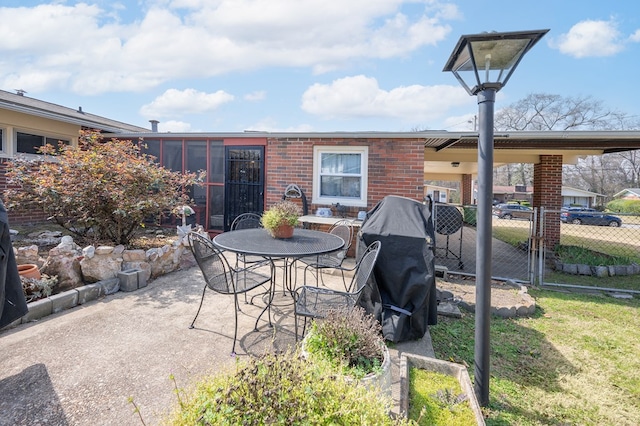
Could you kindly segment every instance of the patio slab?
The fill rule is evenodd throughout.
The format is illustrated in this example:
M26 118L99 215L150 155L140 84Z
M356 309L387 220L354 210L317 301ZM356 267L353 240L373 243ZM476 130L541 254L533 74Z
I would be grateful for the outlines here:
M274 327L269 327L266 315L260 320L258 331L254 331L254 324L263 303L258 299L255 305L247 304L240 298L243 313L239 314L237 357L230 356L233 334L233 298L207 291L203 307L194 329L188 329L197 308L204 284L199 268L193 267L168 274L148 283L147 287L131 292L119 292L0 332L0 396L0 426L42 424L69 425L142 425L129 399L135 402L146 424L158 424L166 412L177 404L171 375L179 388L189 388L199 377L233 367L236 360L270 351L285 350L295 344L293 318L290 304L274 306L272 319ZM399 359L402 352L434 356L428 332L421 340L392 345L394 398L397 406L399 400ZM342 287L341 277L325 275L324 283L330 286Z

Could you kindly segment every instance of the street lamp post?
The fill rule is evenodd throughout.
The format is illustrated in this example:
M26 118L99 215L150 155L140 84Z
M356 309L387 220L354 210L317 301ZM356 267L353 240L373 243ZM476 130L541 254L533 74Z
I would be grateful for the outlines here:
M476 276L475 337L474 354L474 389L479 402L483 406L487 406L489 401L490 355L490 335L492 256L492 205L493 193L494 111L495 95L507 82L522 58L549 30L510 32L496 32L462 36L458 42L443 70L452 72L469 94L477 96L478 108L478 203L477 207ZM470 78L469 83L465 82L464 76Z

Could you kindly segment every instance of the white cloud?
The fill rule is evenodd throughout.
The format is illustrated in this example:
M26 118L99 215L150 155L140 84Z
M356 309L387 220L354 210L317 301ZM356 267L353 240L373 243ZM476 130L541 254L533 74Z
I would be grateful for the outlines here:
M601 21L587 20L575 24L566 34L562 34L557 40L550 42L551 46L557 48L563 53L578 58L611 56L617 53L623 49L623 43L615 21Z
M158 131L161 132L184 133L193 131L191 124L185 122L173 120L170 120L166 122L160 122L158 125Z
M143 116L151 118L178 116L186 114L200 114L209 112L215 110L224 104L234 100L234 96L222 91L218 91L214 93L207 93L191 89L180 90L174 89L169 89L150 103L142 106L140 112Z
M640 29L637 29L629 38L629 40L633 42L640 42Z
M264 91L254 91L256 92L249 93L244 96L244 99L248 101L253 102L261 101L265 99L266 99L266 92Z
M379 117L398 118L408 122L432 120L443 116L449 108L469 104L469 95L459 86L440 85L432 86L426 86L414 85L395 88L388 91L380 88L376 79L360 75L336 80L329 84L314 84L306 90L302 97L302 110L326 119L339 118L348 118Z
M401 6L411 0L350 0L329 3L325 0L220 0L215 2L195 0L159 0L147 3L143 11L139 12L131 6L102 9L97 5L56 3L31 7L0 7L0 58L12 68L0 67L0 87L12 87L17 80L27 90L39 86L70 88L75 92L87 95L109 92L143 92L173 79L206 78L228 73L250 71L270 66L310 68L319 73L350 66L354 61L405 56L425 46L439 42L451 31L445 20L457 15L454 7L429 1L424 13L410 19L401 12Z

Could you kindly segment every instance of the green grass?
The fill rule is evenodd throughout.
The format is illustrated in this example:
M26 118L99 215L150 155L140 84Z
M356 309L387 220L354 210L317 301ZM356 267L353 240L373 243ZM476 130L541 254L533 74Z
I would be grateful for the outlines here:
M640 423L640 332L639 299L621 300L599 295L587 295L531 290L538 306L532 318L504 319L493 317L491 321L491 360L490 405L483 409L489 425L636 425ZM473 376L473 343L474 317L466 312L460 320L440 316L438 325L429 328L437 358L468 364Z

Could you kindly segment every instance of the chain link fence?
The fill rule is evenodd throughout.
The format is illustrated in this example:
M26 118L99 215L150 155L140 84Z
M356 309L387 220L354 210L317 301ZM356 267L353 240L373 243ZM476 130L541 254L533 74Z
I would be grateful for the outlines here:
M434 223L436 231L436 257L435 262L438 268L446 268L448 272L472 275L476 274L476 228L477 206L473 205L465 206L436 203L434 207ZM501 219L493 216L492 239L492 277L499 279L512 279L526 283L531 281L533 277L531 244L533 232L533 221L537 212L533 212L531 219Z
M605 213L594 211L569 211L543 210L541 239L546 240L544 258L538 272L538 282L544 284L563 284L575 286L586 285L590 287L617 288L629 287L629 283L640 280L640 216L617 213ZM558 220L560 226L559 241L549 240L554 234L553 229L558 227Z
M626 289L637 288L636 281L640 280L640 216L617 213L611 214L593 211L589 212L569 212L562 210L548 210L543 208L533 210L530 218L492 218L492 277L498 279L511 279L527 284L579 286ZM436 232L436 266L449 272L467 275L476 275L476 229L477 205L465 206L435 203L433 216ZM539 218L540 227L538 232L534 232Z

